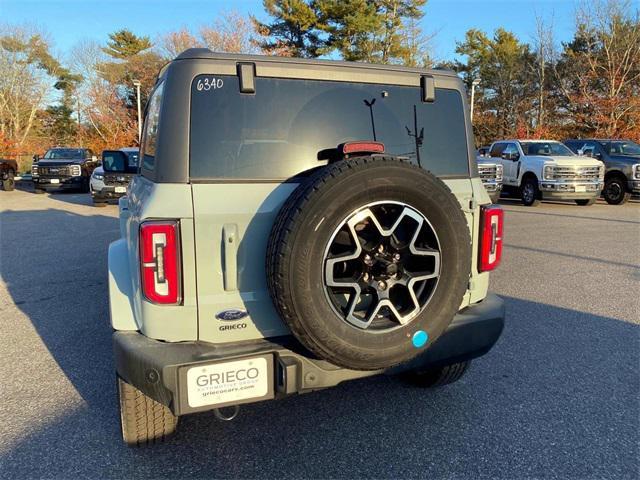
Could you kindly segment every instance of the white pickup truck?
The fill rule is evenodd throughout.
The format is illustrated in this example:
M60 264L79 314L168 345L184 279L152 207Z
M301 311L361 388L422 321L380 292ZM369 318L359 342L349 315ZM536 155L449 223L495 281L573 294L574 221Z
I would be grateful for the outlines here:
M503 189L506 193L519 195L524 205L535 206L542 200L573 200L579 205L591 205L595 203L604 185L604 166L601 161L583 156L578 156L560 142L547 140L514 140L495 141L491 146L489 156L497 163L503 165Z

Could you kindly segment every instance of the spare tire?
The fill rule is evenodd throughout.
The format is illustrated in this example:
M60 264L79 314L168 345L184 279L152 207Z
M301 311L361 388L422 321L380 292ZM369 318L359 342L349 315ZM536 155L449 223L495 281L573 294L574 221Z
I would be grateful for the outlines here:
M275 221L269 241L266 267L269 290L277 311L300 342L317 356L339 366L360 370L384 369L409 360L433 344L449 325L458 309L468 285L471 263L471 244L468 224L456 198L442 181L420 167L392 157L374 156L354 158L333 163L317 171L298 187L284 204Z

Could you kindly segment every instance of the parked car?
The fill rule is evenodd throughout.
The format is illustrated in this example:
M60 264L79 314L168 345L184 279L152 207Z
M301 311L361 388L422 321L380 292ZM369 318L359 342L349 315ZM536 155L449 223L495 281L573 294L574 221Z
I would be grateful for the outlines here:
M519 195L525 206L536 206L542 199L573 200L579 205L591 205L595 203L603 187L604 167L598 160L576 155L561 142L546 140L520 140L515 139L493 142L489 153L493 160L503 165L503 191Z
M503 211L491 203L475 172L464 84L453 72L368 64L211 53L208 49L190 49L163 68L148 102L140 155L141 169L131 182L128 195L119 199L120 238L108 247L109 298L123 437L130 446L162 441L176 429L177 416L233 406L278 398L330 387L347 380L379 374L403 374L421 386L438 386L460 379L472 359L485 354L498 339L504 324L503 301L488 292L489 272L499 264L502 248Z
M105 206L110 200L116 200L126 194L129 183L131 179L138 171L138 160L139 150L136 148L123 148L119 150L106 150L102 152L102 164L94 170L91 177L90 188L94 206L100 207Z
M90 176L98 164L98 160L91 150L86 148L65 148L57 147L48 150L42 158L35 155L31 170L35 193L41 194L47 191L69 190L73 189L89 193L90 185Z
M6 191L10 191L14 190L15 186L15 175L18 170L17 162L15 160L7 159L0 159L0 179L2 183L2 188Z
M602 191L602 196L609 204L616 205L626 203L633 193L640 194L640 145L630 140L602 139L571 139L564 142L574 153L588 156L602 161L605 165L604 187Z
M501 194L503 182L503 167L500 163L493 162L490 158L482 156L477 157L478 172L483 184L493 203L498 203Z

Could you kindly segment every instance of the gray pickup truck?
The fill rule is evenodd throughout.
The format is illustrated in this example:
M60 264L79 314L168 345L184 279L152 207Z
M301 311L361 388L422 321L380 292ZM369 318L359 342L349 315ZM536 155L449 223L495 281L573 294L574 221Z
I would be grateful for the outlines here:
M632 194L640 194L640 145L630 140L602 139L572 139L563 141L574 153L601 160L605 166L604 187L601 194L607 203L614 205L624 204L629 200Z
M504 321L503 300L488 292L489 273L501 262L503 211L491 203L477 172L464 85L453 72L354 63L212 53L204 48L187 50L161 70L146 109L140 155L141 169L118 204L121 238L110 245L108 257L110 311L123 436L128 445L143 445L163 440L175 430L180 415L212 410L229 419L241 405L332 387L341 382L383 373L401 375L420 387L440 386L460 379L472 360L488 352L500 336Z

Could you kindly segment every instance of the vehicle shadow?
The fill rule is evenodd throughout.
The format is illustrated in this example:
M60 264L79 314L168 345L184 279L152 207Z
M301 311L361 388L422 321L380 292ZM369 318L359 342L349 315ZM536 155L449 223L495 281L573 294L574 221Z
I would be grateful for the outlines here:
M82 398L57 416L50 415L41 394L29 395L28 384L20 391L26 410L45 419L41 426L0 448L0 476L6 478L55 477L316 478L411 477L489 477L539 477L552 473L560 477L634 476L638 468L637 433L640 428L638 325L593 314L515 298L506 298L508 317L503 337L489 354L476 362L466 377L455 385L435 390L422 390L385 376L350 382L329 390L244 407L235 422L219 422L210 412L182 418L178 434L165 444L145 449L128 449L120 440L108 317L106 257L107 244L118 236L117 220L104 216L86 217L59 210L3 212L0 245L2 256L1 274L13 302L27 316L60 371L51 369L50 376L64 375ZM26 229L34 229L41 243L24 247L28 262L7 254L14 243L23 240ZM55 260L49 258L56 245L79 245L73 249L56 251ZM44 219L65 227L45 232ZM22 374L39 367L23 365ZM34 365L43 363L43 359L33 359Z
M91 194L73 190L62 190L55 192L46 192L43 194L38 194L62 202L77 205L93 205ZM36 195L34 189L32 181L21 181L16 182L16 189L25 192L30 192Z

